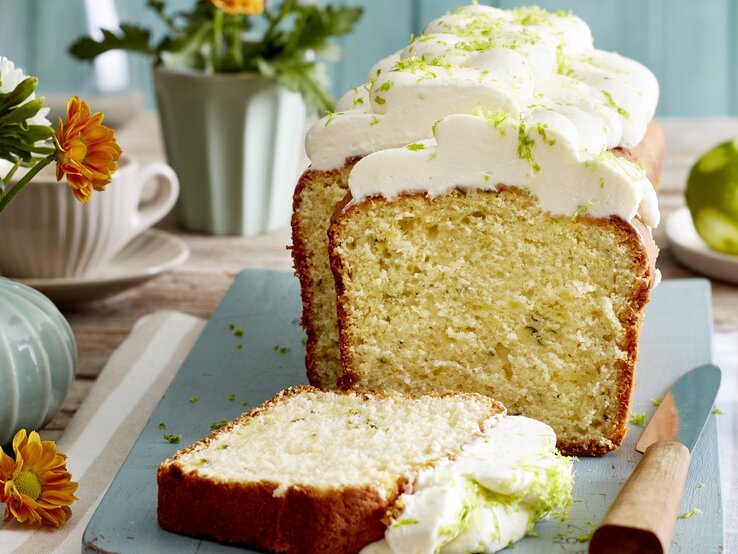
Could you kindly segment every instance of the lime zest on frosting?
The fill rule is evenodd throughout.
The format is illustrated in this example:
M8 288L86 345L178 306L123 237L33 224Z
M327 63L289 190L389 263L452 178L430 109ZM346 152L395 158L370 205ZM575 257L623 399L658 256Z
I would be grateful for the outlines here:
M521 118L518 128L518 145L517 154L520 159L527 161L534 172L540 172L540 165L536 163L533 157L532 150L535 145L535 140L531 138L527 131L524 121Z
M392 524L392 527L396 527L394 528L401 527L407 525L417 525L419 522L420 524L419 520L407 518L403 518L405 519L400 519L396 521Z
M575 73L571 58L566 55L564 51L564 47L563 43L559 43L556 48L556 72L561 75L572 77Z
M606 100L605 105L610 108L615 110L621 115L627 119L630 118L629 112L624 109L616 103L611 93L605 89L601 89L602 94L605 96Z
M514 121L515 117L510 113L502 109L499 109L495 111L491 111L485 112L479 105L472 110L472 115L485 118L489 124L499 131L501 137L506 135L506 128L502 124L509 120Z

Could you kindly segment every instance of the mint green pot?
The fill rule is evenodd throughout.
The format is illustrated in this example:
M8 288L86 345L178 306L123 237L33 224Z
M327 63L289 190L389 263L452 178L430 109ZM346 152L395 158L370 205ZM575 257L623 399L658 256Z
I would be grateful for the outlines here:
M188 229L208 234L249 236L273 231L288 224L291 214L292 193L301 169L299 165L303 146L306 109L300 96L255 73L225 74L206 74L177 71L155 66L153 71L154 83L168 160L180 178L180 194L175 210L178 221Z
M42 428L58 414L71 387L76 373L77 361L76 343L70 326L54 304L41 293L25 285L0 277L0 445L9 444L18 429L25 428L28 432Z

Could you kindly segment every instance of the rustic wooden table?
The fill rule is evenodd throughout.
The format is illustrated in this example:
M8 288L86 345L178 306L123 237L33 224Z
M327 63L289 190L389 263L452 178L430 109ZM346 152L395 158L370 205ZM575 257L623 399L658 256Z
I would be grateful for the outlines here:
M111 299L64 311L78 341L79 367L75 383L60 414L45 428L44 438L55 440L60 435L86 395L111 354L128 334L137 319L153 311L165 309L177 310L207 319L223 296L237 273L246 268L258 268L290 271L292 267L290 255L287 249L290 239L288 228L257 238L203 236L186 232L168 220L159 226L180 236L190 247L190 257L184 265L145 284ZM670 213L684 205L683 192L688 171L698 154L720 141L738 136L738 118L714 119L661 119L667 137L668 151L659 196L663 222ZM142 113L117 134L126 153L145 159L165 159L158 122L154 113ZM715 331L725 332L738 329L738 286L712 281ZM654 233L661 250L658 263L664 279L694 277L695 273L678 265L667 246L662 227Z

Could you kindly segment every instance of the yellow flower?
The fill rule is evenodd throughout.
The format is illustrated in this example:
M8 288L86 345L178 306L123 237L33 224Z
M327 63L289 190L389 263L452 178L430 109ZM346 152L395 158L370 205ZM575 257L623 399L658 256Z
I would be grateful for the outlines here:
M26 429L19 430L13 440L14 460L0 448L0 502L7 504L3 520L8 521L14 518L19 522L32 524L37 523L57 527L65 523L71 515L70 505L78 499L73 495L79 484L71 481L71 476L66 469L66 456L57 452L55 443L51 441L41 441L39 435L34 431L27 436Z
M264 0L211 0L212 4L226 13L230 15L242 14L245 15L256 15L261 14L264 10Z
M59 118L57 136L55 140L57 148L57 164L56 177L59 181L64 175L76 198L82 203L86 203L94 191L103 191L111 181L112 175L117 169L121 150L116 141L113 130L101 124L105 115L99 112L92 114L87 104L75 96L70 98L67 107L66 124Z

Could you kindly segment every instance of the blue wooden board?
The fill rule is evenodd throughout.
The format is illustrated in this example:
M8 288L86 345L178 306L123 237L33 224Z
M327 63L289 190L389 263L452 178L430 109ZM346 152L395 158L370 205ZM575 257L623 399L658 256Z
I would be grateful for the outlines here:
M250 270L241 273L214 314L145 427L87 527L83 541L83 552L136 553L191 553L251 552L245 549L177 535L159 529L156 522L156 468L161 461L209 433L211 423L240 415L245 401L252 408L290 385L305 383L302 334L298 321L301 309L298 284L291 274ZM643 328L634 411L653 414L652 399L660 396L688 369L711 361L711 317L709 283L701 278L662 282L653 293ZM512 552L586 553L588 544L578 538L586 536L600 520L641 456L633 448L643 429L632 426L622 448L602 458L579 460L575 465L574 504L567 522L551 521L537 525L538 536L527 538L513 546ZM672 554L721 553L723 541L722 506L715 416L711 416L695 451L680 512L699 508L703 514L677 521ZM163 439L163 433L182 435L181 444L173 445ZM159 423L167 424L166 432L159 429ZM238 337L237 328L243 328L243 335Z

